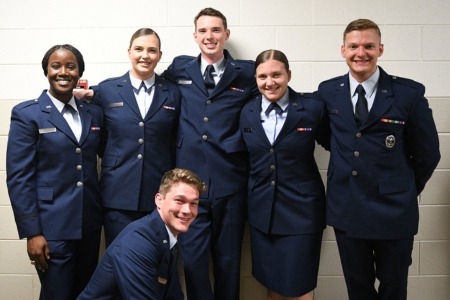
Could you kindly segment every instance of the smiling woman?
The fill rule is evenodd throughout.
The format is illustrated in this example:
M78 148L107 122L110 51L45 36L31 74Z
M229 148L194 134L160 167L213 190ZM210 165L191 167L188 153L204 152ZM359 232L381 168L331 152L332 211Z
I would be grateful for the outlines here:
M107 79L87 92L88 96L92 97L92 102L102 108L106 121L102 132L103 142L102 146L105 150L102 160L100 187L104 210L104 225L106 246L110 245L117 235L130 223L152 212L155 208L155 203L148 196L158 192L160 178L169 170L175 166L174 151L174 143L177 124L180 111L181 95L176 85L160 78L154 71L162 56L160 39L157 33L149 28L140 28L132 36L127 50L131 65L130 71L121 76Z
M284 53L278 50L270 49L260 53L255 60L255 71L256 81L261 95L245 104L240 114L240 129L250 156L250 175L248 185L248 220L250 227L252 264L252 274L267 290L268 299L273 300L289 299L294 300L312 300L311 292L317 285L322 233L325 226L325 193L323 183L314 156L314 152L316 141L327 149L329 142L326 133L327 120L324 103L313 93L298 93L288 86L291 76L288 60Z
M83 55L72 45L56 45L48 50L42 59L42 68L48 79L50 87L48 91L44 91L39 98L21 103L13 108L7 150L7 182L9 194L20 238L27 238L27 251L31 262L36 268L41 284L41 299L75 299L86 285L95 269L98 259L102 219L97 170L97 158L100 142L100 131L103 119L101 110L93 105L75 98L71 93L84 70Z
M56 45L47 51L42 61L42 66L45 74L48 78L50 85L49 93L53 96L66 104L72 97L72 91L75 87L79 79L82 75L84 71L84 61L80 52L75 48L69 45Z

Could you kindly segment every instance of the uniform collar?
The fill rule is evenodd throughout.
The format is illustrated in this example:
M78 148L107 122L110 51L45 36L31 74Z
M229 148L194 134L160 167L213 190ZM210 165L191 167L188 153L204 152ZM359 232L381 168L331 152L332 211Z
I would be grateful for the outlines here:
M171 250L173 246L177 243L177 239L171 231L167 226L166 224L165 226L169 236L170 244L170 248Z
M131 84L135 89L139 89L142 81L145 83L146 89L148 89L154 85L155 81L156 73L153 74L153 76L144 80L142 80L138 79L131 75L131 71L130 70L129 75Z
M59 112L62 112L63 109L65 105L66 104L57 99L50 94L48 90L46 93L52 102L54 106L58 109ZM76 111L78 112L78 109L75 100L74 96L72 94L72 97L67 104L71 105L75 110Z
M375 72L368 79L361 83L360 83L352 76L350 72L349 73L350 94L353 97L355 94L357 86L360 84L362 85L366 93L366 97L370 98L377 88L380 75L380 71L377 65L377 68Z

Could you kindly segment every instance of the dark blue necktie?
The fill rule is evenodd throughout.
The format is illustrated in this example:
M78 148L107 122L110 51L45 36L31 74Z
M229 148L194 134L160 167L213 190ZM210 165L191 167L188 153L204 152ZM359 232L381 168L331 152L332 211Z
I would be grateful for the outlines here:
M214 66L212 65L208 65L205 72L205 78L204 80L206 88L208 92L210 95L215 86L215 83L214 78L212 73L214 72Z
M177 260L178 262L177 257L178 247L177 243L171 248L170 253L170 267L169 272L170 274L175 267L176 269Z
M139 95L140 90L143 88L146 93L150 92L151 91L151 87L152 87L151 85L148 89L146 86L144 82L145 81L142 81L138 89L137 89L133 87L134 92L138 95Z
M281 107L275 102L272 102L268 107L265 112L265 115L268 116L272 110L275 110L276 114L281 115L283 111Z
M363 124L368 115L368 107L367 100L365 96L365 91L362 85L360 84L356 87L356 91L358 95L358 99L355 108L355 116L356 122L359 128L360 127L362 123Z

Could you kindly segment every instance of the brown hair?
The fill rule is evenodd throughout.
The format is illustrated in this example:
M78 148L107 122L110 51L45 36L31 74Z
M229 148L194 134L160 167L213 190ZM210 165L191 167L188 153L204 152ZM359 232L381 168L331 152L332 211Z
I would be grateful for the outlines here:
M140 28L142 29L138 29L132 36L130 40L130 43L129 48L131 48L134 40L139 37L149 35L154 35L157 37L159 44L159 49L157 50L161 50L161 41L159 35L153 30L149 28Z
M199 195L206 191L206 184L193 172L187 169L174 168L176 169L168 171L163 175L160 186L159 192L164 198L166 194L174 184L181 182L191 185L195 186L199 193Z
M346 34L356 30L375 29L379 37L381 43L381 32L377 24L374 22L368 19L357 19L348 24L343 34L343 39L345 44L345 40Z
M215 9L211 8L204 8L196 15L194 19L195 31L197 30L197 20L202 16L212 16L221 18L223 22L224 29L227 30L227 20L225 16L219 11Z
M262 52L258 55L255 61L255 71L260 64L272 59L275 60L279 61L285 65L286 71L289 71L289 63L287 58L285 54L278 50L270 49Z

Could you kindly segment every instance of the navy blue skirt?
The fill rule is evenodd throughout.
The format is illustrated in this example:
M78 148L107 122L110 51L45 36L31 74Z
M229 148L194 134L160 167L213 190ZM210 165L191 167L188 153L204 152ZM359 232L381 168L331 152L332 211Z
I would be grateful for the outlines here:
M250 225L252 261L252 275L265 287L285 297L299 297L315 289L317 285L317 280L323 231L311 234L295 235L282 235L264 234Z

